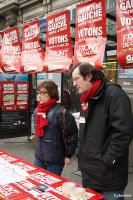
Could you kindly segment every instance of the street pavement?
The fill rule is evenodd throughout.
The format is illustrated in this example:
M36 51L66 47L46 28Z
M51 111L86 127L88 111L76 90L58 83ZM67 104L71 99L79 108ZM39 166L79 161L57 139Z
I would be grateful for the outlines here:
M11 153L15 155L32 163L34 163L34 143L30 143L32 142L28 141L28 137L21 137L17 138L12 138L4 139L0 139L0 148ZM69 166L65 167L63 171L62 176L77 183L82 183L81 175L79 171L78 172L77 158L75 155L72 160L72 162ZM125 200L133 200L133 172L131 173L130 171L129 176L129 178L128 185L125 192Z

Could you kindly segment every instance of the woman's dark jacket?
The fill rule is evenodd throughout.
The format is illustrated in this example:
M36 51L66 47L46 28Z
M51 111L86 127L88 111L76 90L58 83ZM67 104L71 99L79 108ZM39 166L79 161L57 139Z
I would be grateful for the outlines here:
M97 92L94 98L88 100L88 113L86 118L86 122L84 130L80 135L79 161L79 167L82 173L83 179L83 187L89 187L94 189L107 191L124 189L127 184L128 176L128 147L131 140L133 136L133 126L132 118L130 101L128 97L121 87L115 84L106 83L105 79L102 85Z
M64 143L63 144L63 139L62 132L60 126L60 112L62 112L62 108L60 105L56 105L49 109L49 110L46 116L48 120L48 127L47 125L44 129L44 136L40 138L36 138L35 149L35 157L45 163L55 165L59 165L63 166L64 164L64 158L66 157L71 158L75 152L76 150L78 139L78 129L76 124L75 119L71 113L67 111L66 110L65 119L67 133L67 137L69 142L66 150Z

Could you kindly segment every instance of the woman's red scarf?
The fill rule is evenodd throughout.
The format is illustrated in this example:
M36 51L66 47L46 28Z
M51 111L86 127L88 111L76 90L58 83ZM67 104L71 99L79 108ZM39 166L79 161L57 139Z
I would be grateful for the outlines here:
M102 83L102 80L96 80L90 89L84 93L82 95L80 99L81 104L83 111L88 111L88 105L87 100L92 98L92 96L93 98L95 94L99 88Z
M51 99L46 103L40 104L40 102L38 102L37 110L36 119L36 137L43 137L44 135L44 127L48 125L48 121L46 117L46 114L51 107L57 103L57 100L55 99Z

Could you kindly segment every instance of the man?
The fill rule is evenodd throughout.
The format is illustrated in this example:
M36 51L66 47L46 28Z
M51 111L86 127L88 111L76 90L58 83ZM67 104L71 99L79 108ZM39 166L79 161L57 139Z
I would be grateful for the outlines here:
M73 84L78 90L82 95L80 99L82 108L86 113L86 119L84 131L80 135L79 160L79 169L81 169L83 186L86 188L91 188L103 194L106 200L113 200L115 199L120 200L124 199L124 190L127 184L128 178L128 148L133 136L132 117L130 100L126 94L119 85L109 83L106 79L103 72L96 69L91 65L87 63L76 65L72 72Z

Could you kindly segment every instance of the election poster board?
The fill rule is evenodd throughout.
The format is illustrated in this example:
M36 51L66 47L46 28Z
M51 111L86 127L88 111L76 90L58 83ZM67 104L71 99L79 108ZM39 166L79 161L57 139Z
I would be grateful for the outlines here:
M117 57L119 64L121 68L133 68L133 5L132 1L128 0L122 0L124 1L118 0L117 1L116 8L117 26Z
M40 28L40 20L36 20L31 22L23 24L23 28L22 45L22 54L21 59L22 63L21 72L24 73L30 73L41 72L43 68L44 62L44 50L41 43L39 38Z
M0 93L1 91L0 100L0 110L1 114L0 127L0 138L7 138L21 136L30 135L30 116L28 103L30 94L29 91L29 78L27 74L9 74L3 73L1 74L0 75Z
M1 67L3 72L8 73L18 73L20 72L21 58L21 49L19 36L18 29L17 27L11 27L13 28L6 29L4 32L1 48Z
M28 99L29 93L28 95L29 89L29 82L24 82L20 81L16 82L10 81L2 81L4 82L0 82L1 86L1 95L2 111L11 111L24 110L28 110Z
M44 71L47 72L61 72L68 71L70 66L72 62L72 44L70 32L70 24L69 11L67 10L65 10L58 13L51 15L47 17L46 34L46 52L44 62Z
M0 73L2 73L2 67L1 69L2 64L1 55L1 49L3 37L3 32L0 32Z
M84 62L88 62L96 67L96 68L101 69L104 56L105 47L106 43L106 1L104 0L90 0L90 1L76 6L76 37L75 41L74 58L74 65L80 63Z

